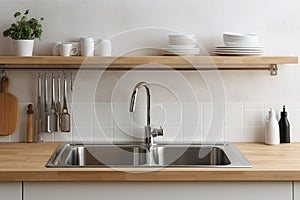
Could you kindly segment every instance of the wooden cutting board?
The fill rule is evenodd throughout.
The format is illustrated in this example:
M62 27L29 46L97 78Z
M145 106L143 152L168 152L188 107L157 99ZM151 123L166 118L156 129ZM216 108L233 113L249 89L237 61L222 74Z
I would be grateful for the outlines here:
M8 92L9 80L5 75L1 80L1 85L2 91L0 94L0 136L3 136L12 134L15 130L17 125L18 119L18 101L16 97Z

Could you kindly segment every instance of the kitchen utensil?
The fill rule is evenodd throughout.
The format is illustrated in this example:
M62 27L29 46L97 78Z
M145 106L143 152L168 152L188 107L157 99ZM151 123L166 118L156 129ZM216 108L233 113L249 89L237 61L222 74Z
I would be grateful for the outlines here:
M246 55L244 56L251 55L259 55L264 54L264 47L262 46L252 46L254 47L248 46L225 46L217 45L219 46L215 46L215 48L214 53L218 55L237 55L235 56L242 55Z
M61 117L61 131L64 132L70 132L70 114L68 113L67 102L67 84L66 75L64 78L63 98L63 105Z
M175 39L177 40L173 39L169 39L168 42L170 45L195 45L197 44L197 40L195 39L191 39L185 38L187 39Z
M32 143L33 141L33 131L32 120L34 112L33 109L33 105L31 104L28 105L27 116L27 141L28 143Z
M43 141L42 136L42 109L42 99L41 82L41 78L39 73L38 78L38 83L37 90L38 96L37 94L36 111L36 135L34 139L35 142L39 142Z
M51 95L51 102L50 119L50 128L51 132L57 132L57 121L58 115L56 110L55 97L55 81L54 74L52 74Z
M60 55L59 48L59 47L62 42L53 42L52 45L52 55L55 56L59 56Z
M168 34L169 39L177 40L178 39L193 39L194 37L194 35L190 35L178 34Z
M103 40L99 39L96 41L95 48L95 55L100 56L111 56L112 48L111 40L105 39L107 40Z
M48 101L48 86L47 75L45 72L44 85L44 108L43 112L44 116L44 126L45 132L49 133L51 132L50 123L50 113L47 101Z
M166 55L198 55L200 50L199 48L186 48L182 49L178 48L165 48L161 50L161 54Z
M16 97L8 92L9 81L8 77L4 76L1 80L1 85L2 91L0 94L0 135L4 136L5 135L9 135L13 133L16 128L18 120L18 101Z
M246 34L234 33L226 32L224 33L223 34L223 41L226 46L244 46L248 47L253 46L257 46L258 44L258 40L259 40L257 35L253 34Z
M57 118L57 128L58 132L60 130L61 122L61 113L62 115L61 106L61 79L59 74L58 73L57 84L57 91L58 97L57 95L56 110L58 115Z
M77 47L73 47L72 43L61 43L59 46L59 52L61 56L67 56L76 55L78 53L79 49Z
M70 76L70 82L71 82L70 86L70 90L73 91L73 73L71 71Z
M81 55L84 56L93 56L94 54L94 48L95 44L94 43L94 39L91 37L81 37L80 39Z

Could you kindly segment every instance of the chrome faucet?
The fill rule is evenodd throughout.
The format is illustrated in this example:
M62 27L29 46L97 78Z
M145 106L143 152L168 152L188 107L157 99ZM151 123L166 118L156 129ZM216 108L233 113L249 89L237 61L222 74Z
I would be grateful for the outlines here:
M145 87L146 91L147 99L147 108L146 112L147 118L147 124L145 127L145 144L149 146L153 145L153 138L158 136L162 136L163 134L163 130L161 126L159 129L154 128L152 129L150 125L150 87L148 83L142 81L138 83L137 84L134 89L131 96L129 112L134 112L135 110L136 101L138 92L141 87Z

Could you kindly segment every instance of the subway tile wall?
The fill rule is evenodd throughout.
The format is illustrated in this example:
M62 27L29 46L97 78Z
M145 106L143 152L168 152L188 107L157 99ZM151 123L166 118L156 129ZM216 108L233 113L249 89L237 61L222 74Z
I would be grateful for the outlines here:
M171 103L165 103L152 105L151 112L152 126L157 128L161 125L164 130L164 136L155 138L156 142L179 143L227 141L236 142L264 142L264 125L266 116L269 108L276 109L278 120L283 103L287 108L288 116L291 126L291 137L293 142L300 142L300 103L296 102L280 103L254 102L256 103L242 102L227 102L223 104L216 104L204 102L197 103L183 103L179 104ZM99 103L93 104L75 103L70 105L70 111L72 114L72 129L71 133L43 133L44 141L50 142L55 141L82 142L113 142L111 143L140 141L143 139L144 127L146 120L145 105L137 105L136 110L133 114L128 111L128 103L117 103L113 105L109 103ZM26 140L26 117L27 103L19 103L20 110L18 126L16 130L12 135L0 137L0 142L18 142Z

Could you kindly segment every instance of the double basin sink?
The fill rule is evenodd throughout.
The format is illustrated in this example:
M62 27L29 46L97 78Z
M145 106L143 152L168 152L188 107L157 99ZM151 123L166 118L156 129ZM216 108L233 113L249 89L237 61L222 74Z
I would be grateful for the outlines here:
M66 143L59 146L51 157L46 166L49 167L56 167L73 168L86 167L90 168L101 167L128 168L149 167L213 167L253 167L247 159L232 143L209 145L211 144L194 144L190 145L176 144L169 145L165 144L159 144L148 147L142 144L70 144Z

